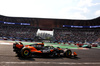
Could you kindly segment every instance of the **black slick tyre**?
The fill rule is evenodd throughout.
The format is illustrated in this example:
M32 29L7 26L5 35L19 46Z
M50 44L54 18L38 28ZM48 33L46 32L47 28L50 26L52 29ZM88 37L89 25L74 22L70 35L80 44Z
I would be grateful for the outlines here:
M21 55L23 58L27 58L31 57L31 52L29 48L25 48L21 50Z
M72 57L72 52L69 48L66 52L65 50L64 56L70 58Z

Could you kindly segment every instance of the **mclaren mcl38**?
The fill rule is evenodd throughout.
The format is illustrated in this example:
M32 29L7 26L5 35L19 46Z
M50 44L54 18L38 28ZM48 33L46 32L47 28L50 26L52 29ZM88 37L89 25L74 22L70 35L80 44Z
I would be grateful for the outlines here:
M77 53L75 52L73 52L69 49L64 49L58 48L60 47L55 48L52 46L44 46L44 43L39 43L28 45L23 45L20 41L20 43L15 42L14 44L13 42L13 50L19 57L28 58L32 56L33 55L38 55L46 57L46 56L53 57L59 57L62 53L63 56L71 58L72 57L76 57L77 55Z

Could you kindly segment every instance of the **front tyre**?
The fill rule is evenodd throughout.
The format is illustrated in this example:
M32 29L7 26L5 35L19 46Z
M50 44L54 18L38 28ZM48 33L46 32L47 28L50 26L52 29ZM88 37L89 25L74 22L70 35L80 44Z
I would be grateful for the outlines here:
M27 58L31 57L31 52L29 48L24 48L23 50L22 48L21 55L23 58Z
M72 56L72 52L69 48L64 54L65 57L71 58Z

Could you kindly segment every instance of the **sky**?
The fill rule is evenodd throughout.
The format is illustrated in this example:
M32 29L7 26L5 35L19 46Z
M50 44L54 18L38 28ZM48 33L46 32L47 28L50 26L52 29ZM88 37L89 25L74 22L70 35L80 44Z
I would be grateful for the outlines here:
M96 18L100 16L100 0L0 0L0 15L10 16L15 17L30 17L35 18L33 17L38 18L53 18L60 19L58 18L63 19L80 19L84 20Z

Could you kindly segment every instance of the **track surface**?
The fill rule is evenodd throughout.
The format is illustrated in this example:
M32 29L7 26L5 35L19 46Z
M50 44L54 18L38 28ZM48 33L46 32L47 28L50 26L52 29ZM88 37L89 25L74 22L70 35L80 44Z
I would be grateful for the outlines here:
M63 57L57 58L48 58L38 57L34 57L27 59L20 58L16 57L16 55L13 51L12 45L0 45L0 66L35 66L33 65L38 66L48 66L46 65L51 66L55 66L55 65L59 66L63 66L61 65L66 66L67 65L68 66L72 65L77 66L85 66L83 65L88 66L90 65L91 66L100 66L100 49L83 49L85 50L79 49L72 49L72 50L77 52L78 56L77 58L67 58Z

